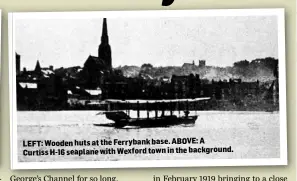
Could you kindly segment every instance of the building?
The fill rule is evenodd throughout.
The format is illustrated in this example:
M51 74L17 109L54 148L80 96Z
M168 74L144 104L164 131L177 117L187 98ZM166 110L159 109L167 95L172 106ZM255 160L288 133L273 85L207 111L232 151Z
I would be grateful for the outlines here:
M180 99L183 98L190 98L199 97L200 95L200 83L201 85L200 78L200 77L197 73L194 77L193 73L188 76L179 76L173 75L171 79L171 84L174 91L174 98Z
M18 109L24 109L28 110L29 109L33 110L46 109L57 109L62 108L65 106L67 99L67 93L63 85L62 78L56 75L54 71L53 72L53 67L46 68L42 68L38 60L34 69L34 70L27 71L24 67L24 71L20 72L16 77L17 95L17 103Z
M200 68L204 68L206 65L206 61L204 60L199 60L199 66Z
M97 57L93 56L90 55L84 64L84 66L82 72L86 81L85 87L88 88L95 88L99 86L102 82L103 76L104 78L104 73L108 70L104 60L101 59Z
M274 79L273 94L273 101L274 105L280 104L279 103L279 68L277 63L275 66L274 73L275 81Z
M182 66L183 69L191 69L196 68L195 62L194 59L192 63L184 63Z
M105 60L104 61L107 67L105 68L110 69L112 69L112 61L111 52L111 48L109 44L109 40L107 26L107 21L105 17L103 20L102 34L101 39L101 44L99 45L98 54L99 59Z
M84 64L83 70L83 75L86 81L86 83L85 87L93 89L101 85L104 77L107 74L112 72L112 63L111 48L109 44L109 40L107 26L107 21L105 17L103 20L101 43L98 49L98 56L94 56L90 55L87 59Z
M21 59L20 61L21 57L19 54L15 53L16 57L16 75L19 75L20 73L20 63Z

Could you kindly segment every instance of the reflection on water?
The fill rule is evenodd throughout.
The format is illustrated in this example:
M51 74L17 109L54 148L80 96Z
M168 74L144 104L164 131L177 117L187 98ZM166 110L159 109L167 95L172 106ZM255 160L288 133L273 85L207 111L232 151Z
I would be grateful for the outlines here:
M167 128L122 129L116 129L110 126L97 126L103 124L107 125L113 122L106 119L104 115L96 115L99 111L55 111L49 112L33 111L31 112L23 111L17 113L17 117L18 129L17 127L19 146L19 161L58 161L115 160L144 160L149 159L153 160L178 159L205 159L209 158L214 159L225 158L279 158L280 154L280 124L279 113L259 112L232 112L210 111L196 112L199 116L195 125L186 127L184 126L175 126ZM142 155L120 155L116 154L112 155L82 156L23 156L22 152L24 149L21 144L23 140L54 140L63 140L67 141L80 140L90 140L105 139L109 140L118 139L122 139L126 140L133 139L157 138L170 140L178 137L182 138L189 137L195 137L199 138L203 137L205 141L205 145L198 145L208 147L231 146L234 152L230 153L220 153L204 154L200 153L180 154L164 154ZM93 146L68 148L64 149L100 149L104 146ZM197 146L197 145L170 145L173 148L178 146L182 147ZM144 117L148 114L144 110L140 115ZM137 116L136 112L130 112L132 117ZM154 147L167 147L168 145L159 145ZM155 116L154 110L149 116ZM144 148L144 146L137 146L137 148ZM180 113L175 112L176 116Z

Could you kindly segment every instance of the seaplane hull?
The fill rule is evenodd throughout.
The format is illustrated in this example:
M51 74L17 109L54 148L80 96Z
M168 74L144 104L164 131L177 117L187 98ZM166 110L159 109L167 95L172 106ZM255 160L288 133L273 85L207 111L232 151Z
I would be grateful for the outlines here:
M196 120L197 120L198 116L188 116L178 117L174 115L170 116L164 116L153 118L155 117L149 118L131 118L123 112L119 111L121 112L106 112L106 118L115 122L115 127L135 126L138 127L166 127L175 125L188 124L195 124Z

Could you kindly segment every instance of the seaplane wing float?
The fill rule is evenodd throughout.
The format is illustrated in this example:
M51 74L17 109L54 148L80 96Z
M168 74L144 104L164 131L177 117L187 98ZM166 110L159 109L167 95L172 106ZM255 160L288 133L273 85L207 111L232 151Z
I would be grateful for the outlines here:
M107 105L107 111L101 112L97 114L105 114L107 119L112 120L114 123L115 127L135 126L140 127L166 127L174 125L187 124L195 124L198 117L196 110L197 110L197 102L206 102L211 99L208 97L202 97L204 98L184 99L158 100L124 100L108 99L104 101ZM137 110L137 117L133 118L129 115L131 110ZM144 117L140 116L140 110L145 110L148 114ZM195 115L190 115L190 111L195 110ZM150 112L155 111L155 115L150 117ZM171 113L166 115L164 111L168 111ZM178 111L178 115L173 114L174 111ZM179 114L182 110L185 114ZM161 111L161 114L158 113Z

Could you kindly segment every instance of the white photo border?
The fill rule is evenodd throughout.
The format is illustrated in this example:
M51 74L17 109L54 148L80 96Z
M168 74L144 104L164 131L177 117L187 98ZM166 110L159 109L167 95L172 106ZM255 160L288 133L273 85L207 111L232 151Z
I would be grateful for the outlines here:
M162 167L195 167L226 166L259 166L286 165L288 164L287 153L287 125L286 102L286 66L285 37L285 8L270 8L268 9L227 9L205 10L160 10L114 11L91 11L87 12L83 11L73 12L23 12L9 13L8 21L9 43L9 81L10 113L10 123L11 161L11 170L26 169L68 169L91 168L139 168ZM266 159L215 159L183 160L154 160L150 161L146 160L140 161L82 161L78 162L74 161L64 162L18 162L17 124L16 88L15 53L15 21L19 19L83 19L101 17L99 18L136 17L172 17L213 16L271 16L269 15L278 17L278 44L279 66L279 103L280 107L279 111L280 119L280 158Z

